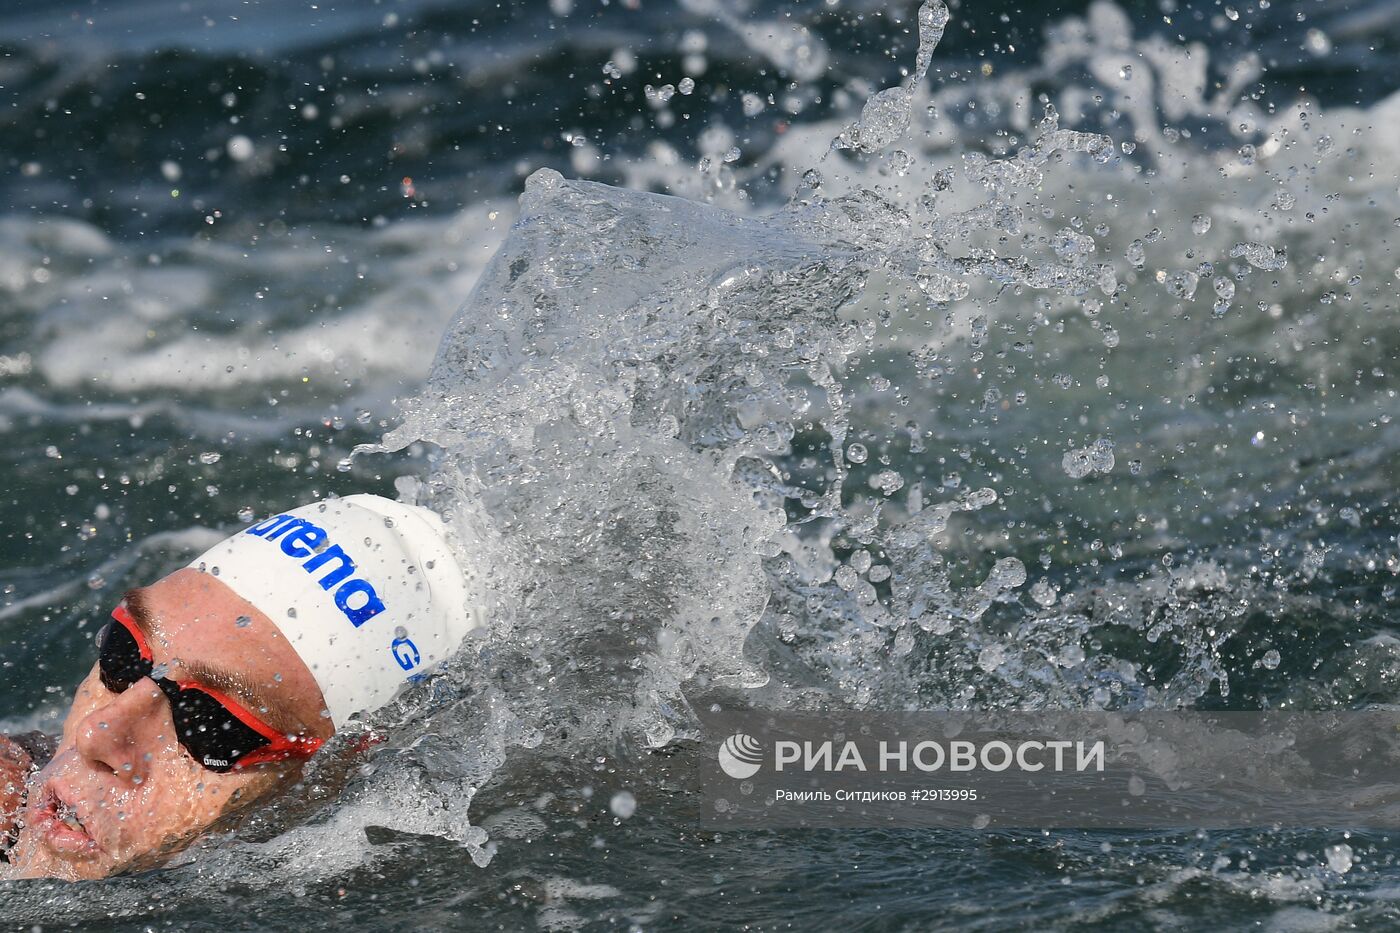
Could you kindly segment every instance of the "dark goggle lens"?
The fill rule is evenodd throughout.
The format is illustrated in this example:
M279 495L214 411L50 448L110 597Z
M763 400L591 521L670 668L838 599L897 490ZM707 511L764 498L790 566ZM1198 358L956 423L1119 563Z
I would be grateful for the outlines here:
M177 738L190 754L205 767L216 772L230 771L242 756L270 744L269 739L244 724L213 696L201 690L192 688L168 690L165 685L175 686L169 680L161 683L170 700Z
M216 698L197 688L180 688L174 681L159 677L156 682L169 700L177 740L203 767L222 773L233 769L240 757L271 743L267 738L243 723ZM140 646L132 632L123 623L113 620L98 635L99 674L104 687L115 693L121 693L138 681L152 674L153 664L142 656Z
M105 687L115 693L121 693L137 681L149 675L153 669L151 663L142 657L139 645L131 632L123 624L113 621L108 623L99 636L99 667L100 677Z

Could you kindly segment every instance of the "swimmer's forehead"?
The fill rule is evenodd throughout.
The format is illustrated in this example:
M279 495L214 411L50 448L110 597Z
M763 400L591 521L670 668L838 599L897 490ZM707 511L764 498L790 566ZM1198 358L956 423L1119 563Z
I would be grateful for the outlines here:
M155 663L170 666L170 677L180 682L197 684L231 696L280 732L294 734L306 731L306 723L292 711L288 699L277 695L281 679L278 673L267 674L258 671L257 657L268 652L270 641L282 639L274 626L270 636L266 627L254 627L249 614L194 606L165 607L151 586L128 590L122 598L129 615L153 649Z

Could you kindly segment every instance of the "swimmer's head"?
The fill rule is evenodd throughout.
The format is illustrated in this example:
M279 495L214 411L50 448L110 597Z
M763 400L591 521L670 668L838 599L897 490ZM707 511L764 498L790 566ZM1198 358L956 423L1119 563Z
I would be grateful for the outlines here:
M372 712L390 701L404 686L456 651L466 636L483 625L485 594L475 573L465 572L453 554L442 519L430 511L367 494L315 503L267 518L224 540L189 566L213 576L263 612L281 630L311 672L321 690L332 721L338 728L356 713Z
M11 873L23 877L94 878L157 863L229 814L296 780L302 762L351 717L381 707L431 665L450 656L482 621L485 595L475 574L462 572L441 521L432 512L371 496L354 496L301 507L242 529L186 567L149 586L131 590L103 629L98 662L79 686L54 757L31 781L18 841L11 853Z

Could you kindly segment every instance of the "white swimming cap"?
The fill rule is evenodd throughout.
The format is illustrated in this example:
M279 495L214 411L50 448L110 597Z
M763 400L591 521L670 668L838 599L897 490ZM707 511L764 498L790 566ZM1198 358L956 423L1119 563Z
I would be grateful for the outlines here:
M254 524L207 551L189 565L212 574L272 620L306 664L322 692L337 730L354 714L373 711L391 701L407 682L418 680L430 666L451 656L467 634L485 625L484 581L461 567L448 544L444 522L428 509L361 494L306 505Z

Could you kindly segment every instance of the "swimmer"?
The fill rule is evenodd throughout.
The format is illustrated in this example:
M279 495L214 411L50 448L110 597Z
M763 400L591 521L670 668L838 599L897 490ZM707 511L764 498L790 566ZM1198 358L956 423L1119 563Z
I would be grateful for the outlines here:
M0 738L0 878L92 879L160 864L217 822L295 784L304 765L351 717L381 708L484 624L484 592L453 556L442 520L425 509L365 494L307 505L247 527L157 583L128 591L98 634L96 663L77 689L56 744L34 735Z

